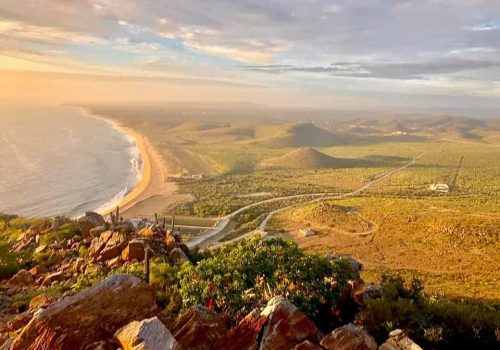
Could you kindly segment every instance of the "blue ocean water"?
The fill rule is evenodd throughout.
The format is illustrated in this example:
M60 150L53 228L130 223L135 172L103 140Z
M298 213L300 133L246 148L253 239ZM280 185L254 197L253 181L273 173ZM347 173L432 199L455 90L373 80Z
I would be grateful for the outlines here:
M79 216L88 210L98 210L115 205L139 182L141 173L138 167L140 156L133 139L119 131L113 124L103 119L86 115L82 110L72 107L50 106L0 106L0 212L29 216L46 216L65 215L71 217Z

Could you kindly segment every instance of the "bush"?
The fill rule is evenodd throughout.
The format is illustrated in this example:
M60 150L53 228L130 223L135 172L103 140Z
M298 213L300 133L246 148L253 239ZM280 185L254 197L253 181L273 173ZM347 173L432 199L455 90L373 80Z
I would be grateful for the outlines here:
M5 243L0 243L0 279L4 279L9 278L15 274L21 267L17 259L17 254L10 252L10 245Z
M212 252L210 257L199 261L197 265L185 264L180 268L180 292L182 296L184 307L199 304L207 305L212 298L218 309L232 317L244 315L257 306L262 306L266 301L266 294L281 295L288 299L315 321L325 320L334 307L342 289L347 288L348 275L342 266L330 262L325 258L314 255L308 255L298 248L297 244L279 239L262 240L257 236L251 239L239 241L236 245L222 247Z
M49 245L56 242L60 242L65 239L69 239L77 235L80 235L80 231L76 223L67 223L62 226L57 230L52 231L42 236L40 241L40 245Z
M498 303L475 302L460 300L450 300L434 297L425 296L422 292L422 286L419 280L415 278L409 283L405 283L405 281L401 276L384 274L382 279L383 295L381 299L369 301L366 309L358 315L358 321L366 326L379 342L384 341L391 330L401 327L416 342L425 348L442 349L468 348L479 349L490 349L498 346L498 334L500 322L500 307Z

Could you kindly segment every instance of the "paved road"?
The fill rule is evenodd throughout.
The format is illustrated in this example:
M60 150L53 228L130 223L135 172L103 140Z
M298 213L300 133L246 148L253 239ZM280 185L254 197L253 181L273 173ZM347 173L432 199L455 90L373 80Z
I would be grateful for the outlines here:
M206 232L199 237L187 243L188 247L192 248L197 246L216 235L222 232L230 222L231 218L246 210L255 206L278 201L297 198L320 197L308 202L304 202L277 209L270 212L264 220L259 226L258 230L264 231L268 222L276 213L301 205L312 203L319 201L331 199L341 199L354 196L369 188L371 186L407 168L415 164L416 162L423 154L423 152L415 156L411 161L404 165L387 173L380 177L367 183L355 190L351 192L339 195L331 193L322 193L302 194L289 196L277 197L253 203L243 207L223 217L213 229ZM253 234L253 231L224 243L228 244Z

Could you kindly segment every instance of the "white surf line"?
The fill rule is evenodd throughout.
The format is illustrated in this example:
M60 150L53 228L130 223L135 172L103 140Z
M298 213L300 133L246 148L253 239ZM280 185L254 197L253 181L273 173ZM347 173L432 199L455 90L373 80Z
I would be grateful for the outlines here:
M356 195L378 182L383 180L415 164L418 159L425 153L423 151L417 155L408 163L387 173L380 177L365 184L359 188L351 192L339 195L334 195L331 193L321 193L303 194L280 197L265 200L247 205L223 217L215 227L201 236L191 241L187 242L187 246L191 249L218 234L227 226L231 218L244 211L252 207L264 204L282 200L309 197L322 197L309 202L296 204L275 210L269 213L262 223L259 225L258 230L263 231L274 214L297 206L316 202L321 200L336 199L341 199ZM248 234L239 237L240 239Z

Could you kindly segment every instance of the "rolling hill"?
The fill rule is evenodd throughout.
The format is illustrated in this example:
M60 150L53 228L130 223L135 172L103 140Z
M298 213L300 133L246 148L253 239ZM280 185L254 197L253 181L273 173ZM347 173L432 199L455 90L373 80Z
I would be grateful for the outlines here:
M259 164L261 168L278 168L301 169L311 169L334 168L354 167L354 166L359 165L360 161L350 159L333 157L323 153L313 148L307 147L302 147L291 151L281 156L268 159Z

